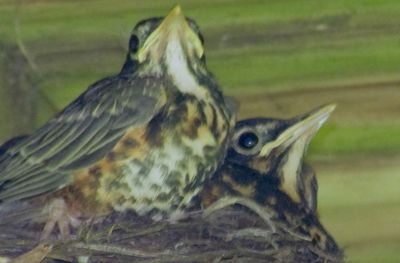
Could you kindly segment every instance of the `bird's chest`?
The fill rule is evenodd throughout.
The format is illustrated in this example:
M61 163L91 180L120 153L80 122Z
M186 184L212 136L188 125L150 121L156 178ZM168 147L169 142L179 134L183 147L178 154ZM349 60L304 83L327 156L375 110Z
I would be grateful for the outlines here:
M101 186L98 192L98 198L109 200L113 208L120 211L131 209L141 214L146 213L155 208L167 212L189 202L191 198L198 192L207 176L211 175L220 160L224 155L225 148L228 131L228 121L216 104L206 102L188 100L173 105L157 116L144 128L130 130L108 156L114 158L111 169L100 181Z

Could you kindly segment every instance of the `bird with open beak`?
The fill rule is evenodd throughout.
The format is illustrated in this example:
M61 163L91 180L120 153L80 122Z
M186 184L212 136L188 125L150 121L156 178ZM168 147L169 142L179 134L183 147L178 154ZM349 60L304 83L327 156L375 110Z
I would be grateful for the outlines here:
M132 31L126 61L120 73L96 82L74 101L52 119L30 135L8 144L0 157L0 213L3 205L24 200L34 202L47 203L47 221L42 235L46 239L57 225L62 236L68 236L69 225L82 219L105 215L113 211L133 211L141 215L155 212L167 216L182 209L201 189L207 177L215 171L224 158L234 122L233 114L228 107L218 84L206 67L203 38L196 23L184 16L181 7L177 4L165 18L152 18L139 22Z
M336 105L330 104L315 109L305 114L289 119L257 118L239 121L236 125L228 153L223 165L210 180L204 189L194 201L204 207L208 207L223 197L229 196L234 197L238 196L252 199L262 206L267 206L275 212L274 220L285 223L305 235L309 236L313 242L325 251L335 254L339 254L340 250L334 240L320 223L317 212L317 180L313 170L304 160L308 145L318 130L329 117Z

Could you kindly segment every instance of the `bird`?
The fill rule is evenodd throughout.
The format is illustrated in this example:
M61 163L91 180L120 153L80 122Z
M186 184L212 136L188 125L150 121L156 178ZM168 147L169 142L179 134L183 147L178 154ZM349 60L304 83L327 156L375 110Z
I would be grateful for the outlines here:
M119 73L96 82L52 119L28 135L11 140L0 151L0 206L16 202L45 203L49 215L41 237L48 238L57 226L61 236L68 236L70 226L86 218L100 217L111 212L132 211L140 215L154 214L169 215L181 210L200 190L205 180L218 168L225 156L235 120L235 114L226 103L221 88L205 63L204 39L195 21L185 17L180 6L176 4L167 16L146 19L137 23L132 32L129 41L129 49L124 65Z
M325 251L340 255L341 250L333 238L320 222L317 209L317 197L318 185L314 169L304 161L308 146L314 136L336 107L335 104L328 104L316 108L304 114L288 119L267 118L263 117L242 120L237 122L227 154L223 164L209 180L201 192L193 200L193 207L201 206L205 210L223 197L245 197L255 201L262 206L270 207L276 214L275 220L296 228L300 232L311 238L312 242Z

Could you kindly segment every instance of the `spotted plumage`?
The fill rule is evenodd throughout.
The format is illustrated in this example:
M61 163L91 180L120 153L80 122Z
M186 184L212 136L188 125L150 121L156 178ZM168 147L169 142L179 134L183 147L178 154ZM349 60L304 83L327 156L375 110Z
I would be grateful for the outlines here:
M200 189L207 176L213 173L224 157L234 120L232 112L228 108L218 85L206 67L202 36L195 22L184 17L178 5L164 18L148 19L136 24L129 42L129 52L121 72L115 76L98 81L54 118L28 136L8 147L0 157L0 202L10 202L28 199L45 200L62 199L70 213L79 217L103 214L113 210L120 211L132 210L142 215L156 209L167 214L185 206Z
M207 184L203 191L195 199L195 203L207 207L223 196L243 196L254 200L260 204L270 208L276 213L274 219L281 223L286 223L303 234L308 236L323 250L336 254L341 252L336 243L319 221L317 210L317 182L315 174L312 168L303 161L308 145L312 138L334 109L334 105L327 105L300 116L288 120L265 118L258 118L239 121L236 125L231 144L224 163Z

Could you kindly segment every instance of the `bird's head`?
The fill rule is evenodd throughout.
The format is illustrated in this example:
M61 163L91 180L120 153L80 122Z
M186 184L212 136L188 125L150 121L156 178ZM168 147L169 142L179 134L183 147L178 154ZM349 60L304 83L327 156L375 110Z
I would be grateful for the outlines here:
M336 107L332 103L315 109L307 113L288 119L257 118L244 120L237 123L229 150L224 163L216 177L219 183L211 183L213 191L207 191L202 195L203 204L216 199L212 194L219 195L221 185L223 190L235 195L245 196L272 208L290 224L295 224L301 231L310 235L312 241L325 250L335 254L341 253L336 243L319 221L316 209L317 197L317 183L315 175L311 167L304 164L303 160L309 144L314 136Z
M311 211L315 211L316 203L316 184L313 172L308 169L305 169L303 160L309 144L316 133L335 108L335 105L329 104L315 109L309 112L287 120L281 119L262 118L246 119L237 123L231 144L226 160L227 165L232 164L238 167L246 168L259 176L253 180L259 180L260 176L269 177L275 177L279 183L279 190L285 193L295 203L304 205Z
M166 68L177 67L184 65L188 67L199 67L203 66L205 62L204 49L204 40L197 24L191 19L185 17L180 6L176 5L165 17L152 18L140 21L134 28L131 34L129 42L129 49L127 61L123 68L130 67L126 64L133 64L137 65L144 64L154 70L165 70Z

